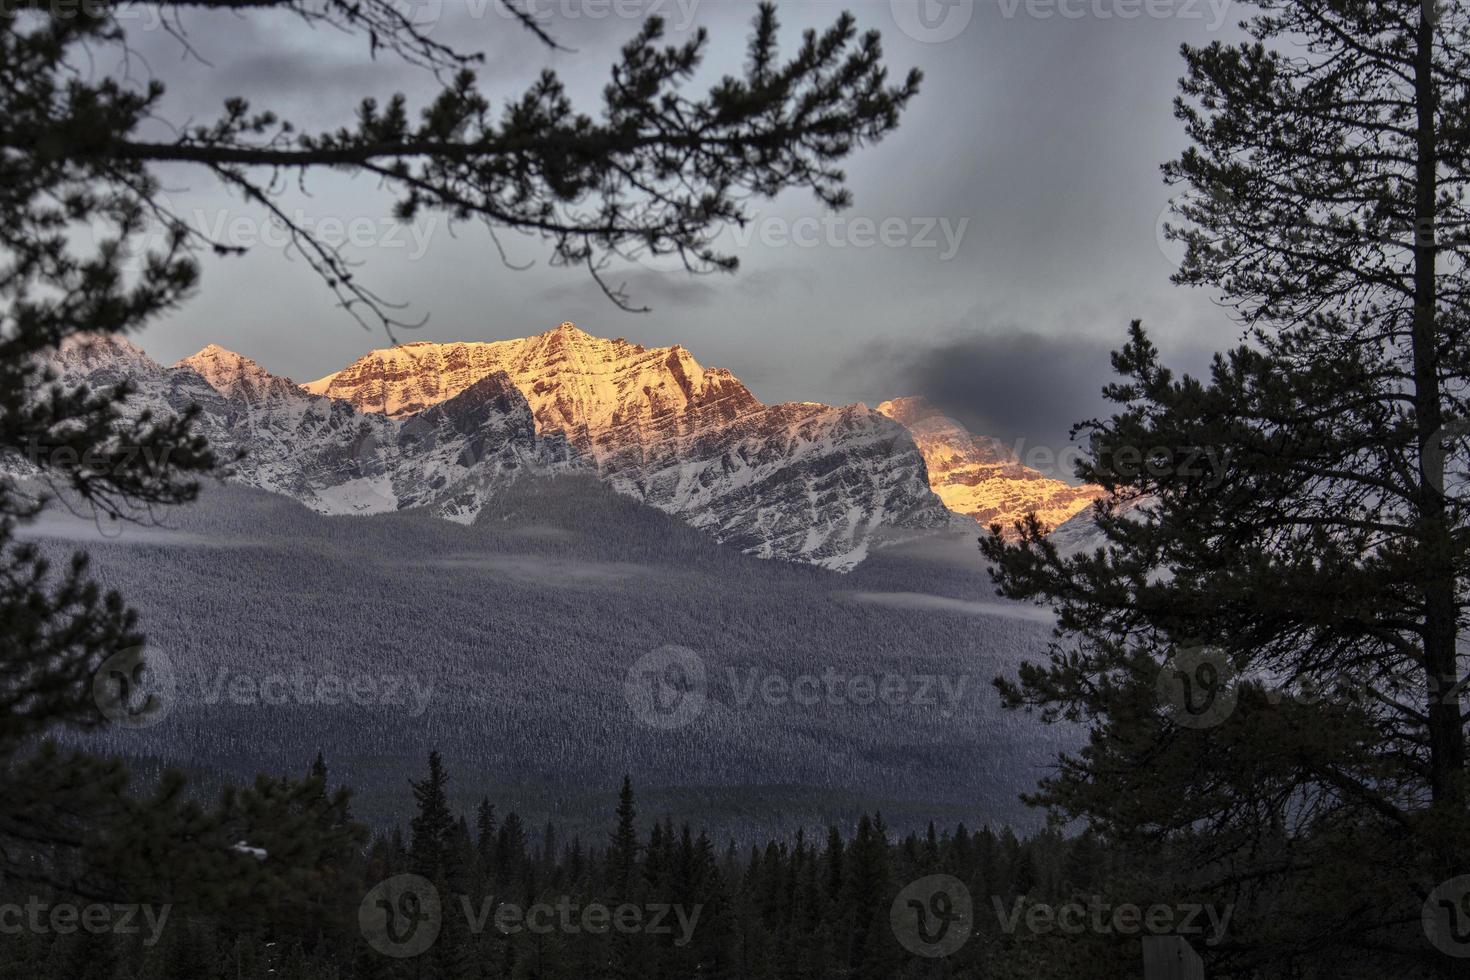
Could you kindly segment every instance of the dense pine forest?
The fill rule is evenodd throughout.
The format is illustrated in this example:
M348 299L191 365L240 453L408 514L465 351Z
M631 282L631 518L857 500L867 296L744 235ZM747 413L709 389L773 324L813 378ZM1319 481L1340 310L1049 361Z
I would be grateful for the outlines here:
M322 809L358 842L316 867L312 899L288 905L234 904L227 912L201 913L190 904L139 907L107 904L107 930L87 930L87 903L13 883L0 896L0 908L14 909L0 926L34 915L41 925L6 937L0 976L8 980L327 980L335 978L745 978L1082 976L1068 964L1116 977L1136 972L1141 944L1138 932L1081 937L1073 930L1036 931L1026 926L1028 909L1100 902L1099 887L1122 870L1092 837L1045 831L1022 840L1008 829L955 827L897 838L876 813L845 832L833 826L822 841L797 834L747 849L640 811L627 781L604 836L564 839L555 826L532 828L486 799L471 814L452 812L446 791L451 777L435 753L426 774L410 786L416 810L408 826L369 836L344 806ZM944 958L908 939L892 912L904 888L935 876L957 879L973 906L968 920L954 919L954 929L971 926L974 934ZM416 911L381 886L408 874L431 884L439 912L418 926L420 939L400 921L378 935L362 914L385 895L402 915ZM328 775L320 755L302 785L326 802ZM273 856L241 842L239 861L270 864ZM960 909L935 906L935 915L960 916ZM944 922L924 922L931 939ZM71 921L55 909L78 909ZM1057 974L1034 972L1047 963Z

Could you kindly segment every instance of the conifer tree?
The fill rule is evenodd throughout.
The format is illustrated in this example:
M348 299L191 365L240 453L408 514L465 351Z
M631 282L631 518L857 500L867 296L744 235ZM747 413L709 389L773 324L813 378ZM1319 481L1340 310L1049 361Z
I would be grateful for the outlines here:
M824 858L826 872L825 876L826 896L829 902L834 902L839 898L843 884L844 841L837 827L833 825L829 827Z
M516 899L523 893L513 888L522 881L526 862L526 837L523 823L517 812L511 811L506 816L500 828L495 851L496 889L510 899Z
M636 806L630 777L625 775L621 786L616 813L616 826L609 838L609 873L614 895L619 898L626 898L632 895L633 876L637 863L639 849L636 825Z
M495 808L488 799L482 797L476 812L475 849L478 870L486 889L491 888L495 880L495 858L498 835Z
M435 750L430 752L427 777L419 782L410 781L417 812L410 822L409 852L413 872L433 881L440 877L447 868L455 822L449 806L447 791L448 776L439 753Z
M1420 924L1420 907L1435 885L1470 872L1462 632L1470 551L1466 490L1470 345L1465 192L1470 181L1470 15L1463 5L1414 0L1257 2L1246 42L1184 48L1186 71L1176 109L1193 145L1164 172L1184 189L1176 204L1185 256L1177 281L1214 290L1245 324L1244 342L1214 359L1207 378L1176 377L1137 323L1113 361L1121 379L1106 390L1116 413L1083 427L1090 449L1077 474L1110 492L1100 507L1101 550L1063 556L1030 521L1014 544L994 535L983 543L1004 594L1056 604L1061 632L1049 661L1001 684L1008 704L1089 724L1090 743L1044 782L1035 800L1146 852L1179 844L1178 862L1221 901L1274 904L1254 936L1242 917L1233 962L1242 969L1299 955L1338 975L1387 975L1415 969L1460 976L1467 968L1432 949Z

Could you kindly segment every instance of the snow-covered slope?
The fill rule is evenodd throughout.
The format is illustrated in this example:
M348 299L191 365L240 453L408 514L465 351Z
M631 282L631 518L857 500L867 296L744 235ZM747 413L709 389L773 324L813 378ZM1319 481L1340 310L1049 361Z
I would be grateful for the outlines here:
M532 338L488 344L419 344L371 353L338 374L301 386L215 344L165 369L123 339L94 338L69 342L55 359L67 379L105 387L129 376L138 387L137 409L200 405L200 428L222 457L245 454L233 467L235 480L292 497L321 512L364 514L421 506L452 520L471 522L489 498L518 474L591 471L615 489L673 515L748 553L850 570L884 539L952 525L954 518L930 489L921 454L903 427L862 405L835 407L811 403L764 405L728 371L704 368L682 347L650 349L621 340L600 340L567 323Z
M303 386L308 392L345 400L364 411L405 419L454 396L490 373L504 372L526 398L541 436L560 435L614 488L677 516L752 554L814 562L835 569L849 569L862 560L875 543L894 531L946 527L953 519L928 485L922 458L905 429L862 405L835 407L811 403L764 405L728 370L702 367L683 346L650 349L619 339L596 338L566 321L550 331L524 339L487 343L419 344L371 352L342 371Z
M985 528L996 521L1007 528L1033 511L1047 527L1059 528L1103 494L1099 487L1074 486L1021 464L1010 450L996 440L972 434L959 423L947 417L922 398L908 397L882 402L876 411L906 426L926 461L930 485L950 510L969 516Z
M538 437L525 400L503 374L488 377L432 411L405 421L357 411L348 403L304 392L292 380L272 375L250 359L213 345L165 369L127 341L113 336L70 339L52 358L64 381L106 388L130 378L138 390L128 403L130 411L180 412L192 404L200 408L197 425L236 482L289 496L322 513L376 513L421 506L452 520L471 521L490 494L522 472L553 473L576 468L563 439Z

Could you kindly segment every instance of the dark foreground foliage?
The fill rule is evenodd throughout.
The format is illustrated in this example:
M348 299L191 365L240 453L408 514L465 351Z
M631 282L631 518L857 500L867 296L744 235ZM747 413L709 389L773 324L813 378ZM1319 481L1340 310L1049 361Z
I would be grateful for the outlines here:
M1009 830L955 828L895 838L880 816L863 817L848 836L832 828L824 841L797 835L746 850L669 821L642 818L626 782L608 833L597 839L563 839L554 826L532 829L486 800L470 815L451 811L446 790L449 777L436 753L424 780L411 784L417 812L410 824L319 862L295 901L284 903L241 896L214 908L201 901L143 906L97 903L11 881L0 896L6 927L0 973L7 980L174 980L386 978L923 977L1128 976L1142 963L1137 928L1110 929L1112 909L1125 901L1127 869L1089 836L1069 838L1050 830L1022 840ZM361 927L360 912L384 893L379 885L401 875L419 875L438 898L437 939L411 958L389 955L412 947L378 943ZM973 934L957 951L938 957L945 945L906 946L900 938L915 895L935 918L924 923L931 938L943 929L943 907L932 905L935 875L953 876L971 901ZM246 874L280 872L287 862L248 840L235 854ZM1048 921L1045 909L1087 908L1084 932ZM1174 920L1201 946L1213 937L1209 917L1194 912L1195 921ZM325 797L326 771L319 757L302 787ZM346 811L332 808L319 815L351 832ZM88 917L107 928L86 929Z

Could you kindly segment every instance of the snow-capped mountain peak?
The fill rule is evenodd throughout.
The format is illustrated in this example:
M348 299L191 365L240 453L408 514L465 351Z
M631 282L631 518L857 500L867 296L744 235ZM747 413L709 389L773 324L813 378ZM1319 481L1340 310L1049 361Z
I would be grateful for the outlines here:
M79 339L55 355L64 376L96 386L139 378L137 405L176 411L198 404L201 430L225 459L244 453L232 476L241 482L290 496L322 512L362 514L421 507L454 521L474 521L487 501L522 476L582 471L745 552L848 570L889 538L956 526L956 511L979 521L1010 520L1034 509L1055 525L1084 506L1093 494L1023 467L997 443L973 435L917 398L838 407L810 401L765 405L732 372L702 365L683 345L650 348L619 338L599 338L566 321L545 332L513 340L409 344L370 352L342 370L302 386L272 373L251 359L213 343L166 369L120 338Z
M414 414L457 395L480 378L496 371L505 371L526 396L541 428L564 432L583 449L597 453L600 437L694 410L725 419L762 406L729 371L703 368L684 347L647 348L621 339L596 338L567 321L545 332L521 339L488 342L420 343L369 352L345 369L302 386L308 392L347 400L361 410L397 417Z
M214 389L225 396L256 404L269 400L300 400L301 395L295 383L289 379L273 375L254 360L212 343L196 353L175 363L172 367L190 369L197 373Z
M1033 511L1048 527L1056 528L1086 508L1102 494L1101 488L1068 484L1022 464L1013 451L998 440L973 434L922 397L905 397L882 402L876 411L907 427L925 460L931 486L949 509L972 518L983 527L996 522L1007 528Z
M122 335L113 333L96 333L92 334L75 334L65 338L50 360L65 376L102 370L114 375L119 372L133 372L145 375L157 374L163 369L142 350Z
M347 401L362 411L404 420L446 403L486 376L502 372L526 399L540 439L561 439L614 488L711 531L718 539L765 556L803 559L836 568L851 568L887 528L943 526L950 517L924 481L922 461L903 429L863 406L765 405L728 370L704 366L683 345L650 348L619 338L599 338L568 322L526 338L492 342L424 343L371 352L343 370L303 386L306 391Z

